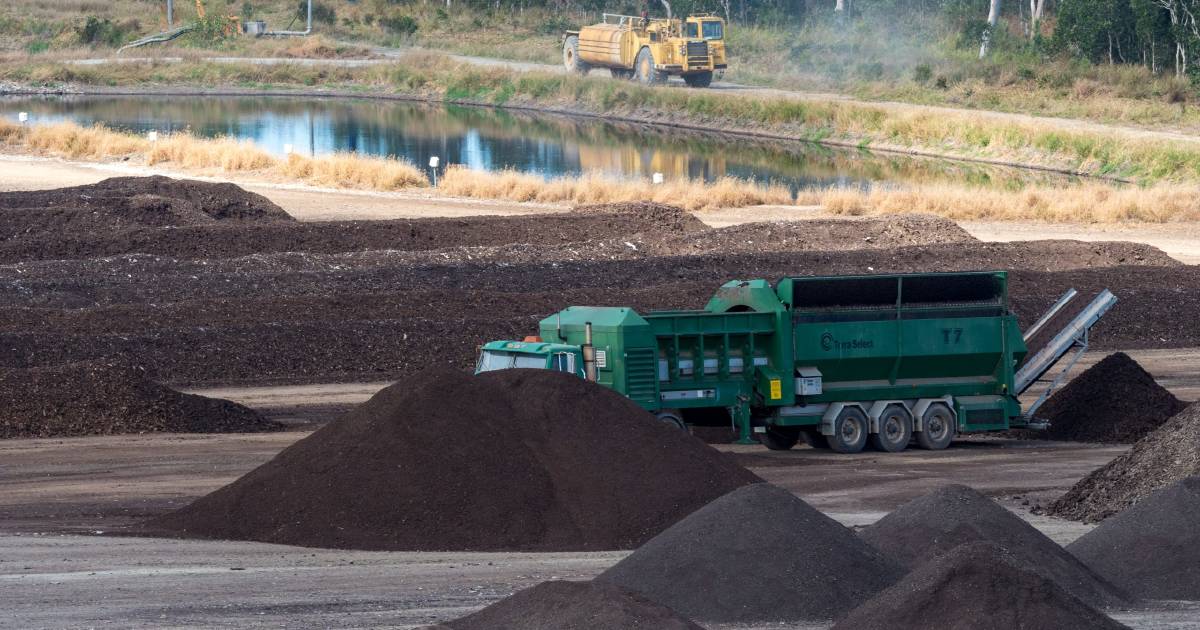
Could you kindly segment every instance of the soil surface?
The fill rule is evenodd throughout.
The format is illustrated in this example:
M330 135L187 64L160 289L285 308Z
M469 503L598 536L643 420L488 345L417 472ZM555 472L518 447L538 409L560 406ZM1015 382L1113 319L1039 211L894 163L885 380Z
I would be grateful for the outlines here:
M131 227L119 220L107 231L33 233L3 242L17 259L0 265L0 343L11 350L0 356L0 367L36 367L83 361L128 361L144 368L152 379L179 384L288 383L391 380L435 367L470 368L481 341L530 335L539 319L571 304L620 305L644 309L698 308L727 279L809 274L1009 269L1012 304L1027 324L1069 286L1088 292L1110 287L1122 300L1094 331L1093 344L1109 347L1170 348L1200 345L1200 321L1185 316L1200 306L1200 269L1184 267L1150 247L1135 244L1043 241L1028 243L975 243L946 221L922 217L805 222L708 230L686 213L658 206L635 206L530 216L376 222L303 223L225 219L170 227Z
M224 626L258 628L313 626L404 629L456 619L544 580L590 579L621 559L627 552L519 553L373 552L317 549L248 542L95 536L139 520L166 513L242 476L310 432L292 431L259 434L143 435L0 441L0 578L5 586L5 618L16 627L80 627L104 624L139 628ZM720 446L721 451L848 526L866 525L933 486L964 482L999 500L1059 542L1067 543L1091 526L1029 514L1019 497L1052 497L1123 450L1120 446L969 438L944 451L913 450L887 457L871 452L842 456L803 447L783 453L765 451L761 446ZM1138 630L1194 630L1199 605L1153 603L1153 607L1111 614ZM827 630L828 621L738 625L736 630Z
M1108 356L1072 380L1049 399L1037 412L1037 416L1050 422L1050 427L1047 431L1027 432L1030 436L1045 439L1108 443L1133 443L1150 433L1187 406L1155 381L1154 377L1125 353L1115 353Z
M985 542L976 542L961 545L924 564L835 624L832 630L923 630L934 628L949 630L1114 630L1126 628L1070 594L1059 585L1033 569L1028 558L1020 557L1001 546Z
M294 445L240 479L178 511L151 521L142 531L198 537L264 541L314 547L378 550L601 550L634 548L711 500L759 478L685 433L664 424L617 392L567 374L542 370L504 370L473 377L460 372L435 371L387 388L350 413Z
M1160 427L1140 440L1128 451L1108 464L1094 471L1076 484L1064 495L1049 506L1048 513L1058 516L1092 522L1103 520L1128 508L1157 490L1189 477L1200 474L1200 404L1193 404L1170 419Z
M630 591L608 583L596 581L581 582L551 581L523 590L480 611L437 627L461 630L704 630L700 626L682 617L674 611Z
M255 432L276 430L282 427L249 408L231 401L181 393L149 381L140 369L106 364L75 364L61 366L27 369L0 369L0 438L99 435L158 432L188 433Z
M998 545L1021 559L1021 564L1093 606L1108 607L1130 604L1132 597L1095 574L1064 549L1033 527L987 497L964 485L948 485L906 504L860 532L862 538L890 558L908 568L915 568L944 555L963 543L981 541Z
M1155 599L1200 600L1200 513L1200 476L1192 476L1158 491L1105 522L1070 545L1067 549L1100 574L1138 596Z
M766 484L754 484L739 489L708 504L649 541L597 578L633 590L701 622L739 623L829 619L842 614L902 577L903 569L857 538L852 532L785 490ZM749 527L747 535L736 534Z

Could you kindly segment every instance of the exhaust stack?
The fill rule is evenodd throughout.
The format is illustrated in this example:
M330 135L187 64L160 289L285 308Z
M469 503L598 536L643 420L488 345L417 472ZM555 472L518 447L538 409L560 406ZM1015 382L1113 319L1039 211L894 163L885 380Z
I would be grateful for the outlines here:
M582 347L582 351L586 381L597 382L596 354L593 343L592 326L591 322L585 322L585 339Z

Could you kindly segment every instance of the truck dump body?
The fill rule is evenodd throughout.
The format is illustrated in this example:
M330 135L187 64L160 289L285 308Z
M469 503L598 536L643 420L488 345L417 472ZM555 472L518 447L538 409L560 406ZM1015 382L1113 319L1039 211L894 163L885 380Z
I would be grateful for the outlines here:
M821 373L822 394L802 397L807 404L855 401L904 400L945 397L969 397L970 409L959 409L961 431L1007 427L1006 419L1021 413L1013 392L1013 368L1027 353L1015 316L1009 311L1006 274L992 273L786 278L776 287L781 301L791 306L796 363Z

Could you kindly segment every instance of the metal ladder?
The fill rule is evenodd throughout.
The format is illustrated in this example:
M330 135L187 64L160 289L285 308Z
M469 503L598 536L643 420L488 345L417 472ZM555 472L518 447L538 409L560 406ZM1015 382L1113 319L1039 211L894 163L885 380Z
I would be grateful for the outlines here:
M1024 414L1031 419L1036 411L1049 397L1088 348L1090 328L1117 303L1117 297L1105 288L1084 309L1038 352L1024 363L1015 375L1014 386L1017 396L1025 393L1070 352L1074 350L1066 364L1050 382L1046 389ZM1075 296L1075 290L1071 289L1024 335L1027 340L1043 326Z

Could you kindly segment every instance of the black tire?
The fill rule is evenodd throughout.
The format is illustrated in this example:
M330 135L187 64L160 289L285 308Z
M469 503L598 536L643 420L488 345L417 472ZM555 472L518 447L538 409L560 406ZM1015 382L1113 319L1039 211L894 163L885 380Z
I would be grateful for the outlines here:
M666 78L665 74L655 69L653 56L649 48L643 48L638 54L635 60L635 66L634 70L637 81L648 85L659 84L665 82Z
M570 72L582 75L587 74L591 67L579 58L579 41L578 36L572 35L565 38L563 49L563 62L566 69Z
M706 88L710 86L713 78L713 72L709 71L705 72L685 75L683 77L685 82L689 87L698 88Z
M807 429L802 432L805 441L811 448L825 450L830 449L828 437L820 433L819 427L811 429Z
M668 412L661 412L656 415L658 419L672 427L680 430L687 431L687 425L679 416L674 413Z
M867 444L870 426L866 415L860 408L848 406L844 408L834 421L834 434L828 437L830 448L836 452L850 454L861 452Z
M757 434L760 442L770 450L783 451L792 449L800 440L800 432L798 428L794 427L777 427L767 426L765 432Z
M922 430L916 433L918 445L922 448L928 450L941 450L947 448L953 440L955 433L955 424L954 417L949 407L942 403L935 403L928 408L922 416Z
M906 449L911 439L913 433L912 429L913 425L911 415L902 405L889 405L879 417L879 432L871 435L871 444L874 449L885 452L899 452Z

